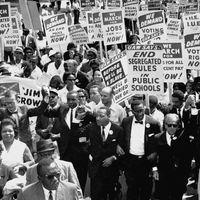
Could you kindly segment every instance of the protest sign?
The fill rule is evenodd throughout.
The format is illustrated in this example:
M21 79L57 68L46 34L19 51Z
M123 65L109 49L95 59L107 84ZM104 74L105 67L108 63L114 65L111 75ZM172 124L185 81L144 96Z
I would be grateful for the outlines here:
M194 69L199 70L200 62L200 33L190 33L192 34L188 34L184 35L184 60L186 68L190 69Z
M93 16L94 32L94 39L97 41L102 41L103 39L102 25L101 22L101 12L99 11L93 11Z
M121 0L107 0L106 3L106 8L111 9L119 8L123 5L120 4L122 4Z
M178 17L179 5L175 3L167 3L167 9L166 16L167 18L171 18L178 19Z
M182 17L183 21L184 29L184 34L189 33L191 33L191 29L193 33L194 32L200 31L200 13L194 13L196 14L187 15L183 15L183 19Z
M63 14L59 14L51 16L45 17L43 17L43 20L46 33L46 36L48 43L49 46L58 45L65 43L68 39L69 35L68 34L68 29L66 17L64 13Z
M11 25L11 18L10 3L6 2L8 3L0 3L0 36L3 35L9 34L8 33L8 32L11 28L10 29Z
M96 41L94 35L94 29L93 16L93 12L89 11L87 12L86 13L86 18L87 30L89 41L89 42L93 42Z
M102 21L103 36L104 44L107 45L122 43L126 42L125 26L124 21L124 12L122 9L118 9L116 10L108 10L102 11Z
M20 32L22 29L21 18L17 8L12 8L11 6L11 16L13 16L17 17L17 21Z
M13 47L22 46L21 37L21 36L18 25L17 18L14 16L11 17L12 24L12 28L7 35L4 36L4 42L6 47Z
M4 61L4 45L2 36L0 36L0 61Z
M30 108L32 108L40 105L40 103L42 99L41 90L41 86L39 85L38 84L36 80L23 78L14 77L6 76L2 76L0 80L0 94L1 98L5 93L11 90L12 90L19 94L18 101L19 105L26 105Z
M182 20L178 19L169 18L167 23L166 36L167 38L174 39L179 39L181 35L181 21Z
M119 103L130 97L131 93L130 83L129 85L128 80L127 60L125 51L123 52L122 52L118 55L107 61L101 70L102 76L106 86L112 87L114 91L115 95L114 94L114 99L116 103Z
M165 28L165 20L164 18L163 11L140 11L139 14L138 20L138 24L139 30L140 40L142 44L151 44L156 40L164 40L166 31Z
M88 36L85 30L80 24L75 24L77 25L73 25L69 27L68 26L69 35L71 39L71 41L78 45L85 44L87 44L89 41Z
M137 19L137 15L139 8L138 2L136 1L137 2L132 2L124 3L125 13L125 18L129 18L130 19L135 20Z
M157 10L161 10L161 1L159 0L151 0L147 1L148 5L148 10L150 11L151 10L155 10L153 11Z
M186 70L185 66L183 62L183 56L182 43L180 42L169 42L167 43L163 41L164 42L157 43L153 43L156 45L160 45L163 50L162 58L163 62L164 82L185 82L187 81L186 74Z
M126 48L128 63L128 74L129 82L131 85L131 91L136 94L154 94L154 95L163 93L163 86L164 86L163 82L162 51L160 47L156 45L127 45Z
M89 10L90 8L94 8L96 5L96 1L94 0L81 0L80 3L81 10Z

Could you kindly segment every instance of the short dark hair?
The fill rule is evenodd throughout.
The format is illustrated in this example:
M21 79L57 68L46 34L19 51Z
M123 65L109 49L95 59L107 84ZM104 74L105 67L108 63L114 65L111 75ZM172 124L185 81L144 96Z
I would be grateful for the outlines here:
M78 56L81 63L83 60L83 55L81 53L77 52L76 51L73 57L74 59L77 55Z
M40 160L37 166L37 170L38 176L42 177L43 176L45 175L42 173L42 168L50 165L53 163L55 163L54 159L50 157L51 158L47 157L49 158L44 158Z
M69 72L65 72L63 76L63 82L65 83L67 79L70 75L73 75L75 79L75 77L74 74Z
M78 94L80 92L82 92L85 96L88 101L88 95L87 91L83 89L81 89L77 90Z
M180 101L184 101L184 94L181 90L177 90L173 92L175 93L172 94L172 97L178 98Z
M145 105L144 104L142 100L135 100L131 102L131 107L133 111L134 109L134 107L140 105L141 104Z

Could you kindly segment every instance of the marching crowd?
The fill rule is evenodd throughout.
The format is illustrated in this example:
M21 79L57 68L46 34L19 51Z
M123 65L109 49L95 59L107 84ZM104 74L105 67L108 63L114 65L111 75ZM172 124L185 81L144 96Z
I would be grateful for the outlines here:
M194 77L189 73L187 83L174 83L171 95L167 84L165 83L165 93L158 96L149 95L149 96L135 94L126 101L117 105L113 100L115 94L113 88L106 86L103 81L100 69L104 60L112 58L124 50L124 45L113 44L108 52L104 52L96 42L93 46L83 45L77 46L72 42L68 44L66 52L57 51L46 45L43 32L39 30L37 40L30 34L30 30L24 27L21 39L22 45L14 49L4 48L4 59L0 63L0 72L2 76L8 76L39 80L44 74L51 78L47 87L42 87L41 92L43 98L39 106L34 108L29 108L25 105L21 106L18 102L18 94L14 91L9 90L1 97L0 118L0 161L0 194L2 199L37 200L54 200L59 199L80 200L85 198L84 193L88 174L90 179L90 196L92 200L118 200L123 198L121 192L122 183L118 180L120 176L125 176L127 188L126 200L147 200L151 199L168 200L182 200L183 195L186 191L188 180L192 181L193 187L197 190L200 161L200 132L200 77ZM35 131L39 138L34 149L34 138L30 129L30 120L32 116L37 116ZM79 23L79 6L76 0L72 3L73 7L74 24ZM38 9L54 10L55 3L51 3L48 9L44 6ZM136 43L139 38L132 35L131 43ZM58 12L60 9L60 1L57 1ZM65 14L69 17L71 9ZM68 18L68 22L72 24L72 19ZM130 33L127 28L127 38Z

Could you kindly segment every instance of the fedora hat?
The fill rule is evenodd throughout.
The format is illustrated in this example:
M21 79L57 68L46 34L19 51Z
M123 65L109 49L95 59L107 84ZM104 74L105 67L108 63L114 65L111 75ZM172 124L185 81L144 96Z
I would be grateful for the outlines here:
M41 152L45 152L55 150L55 147L51 139L47 139L45 140L41 140L36 143L37 152L40 153Z

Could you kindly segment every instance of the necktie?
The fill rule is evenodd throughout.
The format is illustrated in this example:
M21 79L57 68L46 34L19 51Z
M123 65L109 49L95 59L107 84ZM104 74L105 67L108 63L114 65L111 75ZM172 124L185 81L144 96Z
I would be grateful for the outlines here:
M173 137L175 136L171 135L170 134L171 143L170 141L170 146L172 146L173 141Z
M70 122L72 128L73 118L73 109L71 109Z
M180 126L182 129L182 123L181 112L181 108L178 109L178 114L180 121Z
M53 200L52 191L49 191L49 199L47 200Z
M143 121L135 121L135 123L143 124Z
M104 128L106 127L102 127L102 141L105 142L106 140L105 132Z

